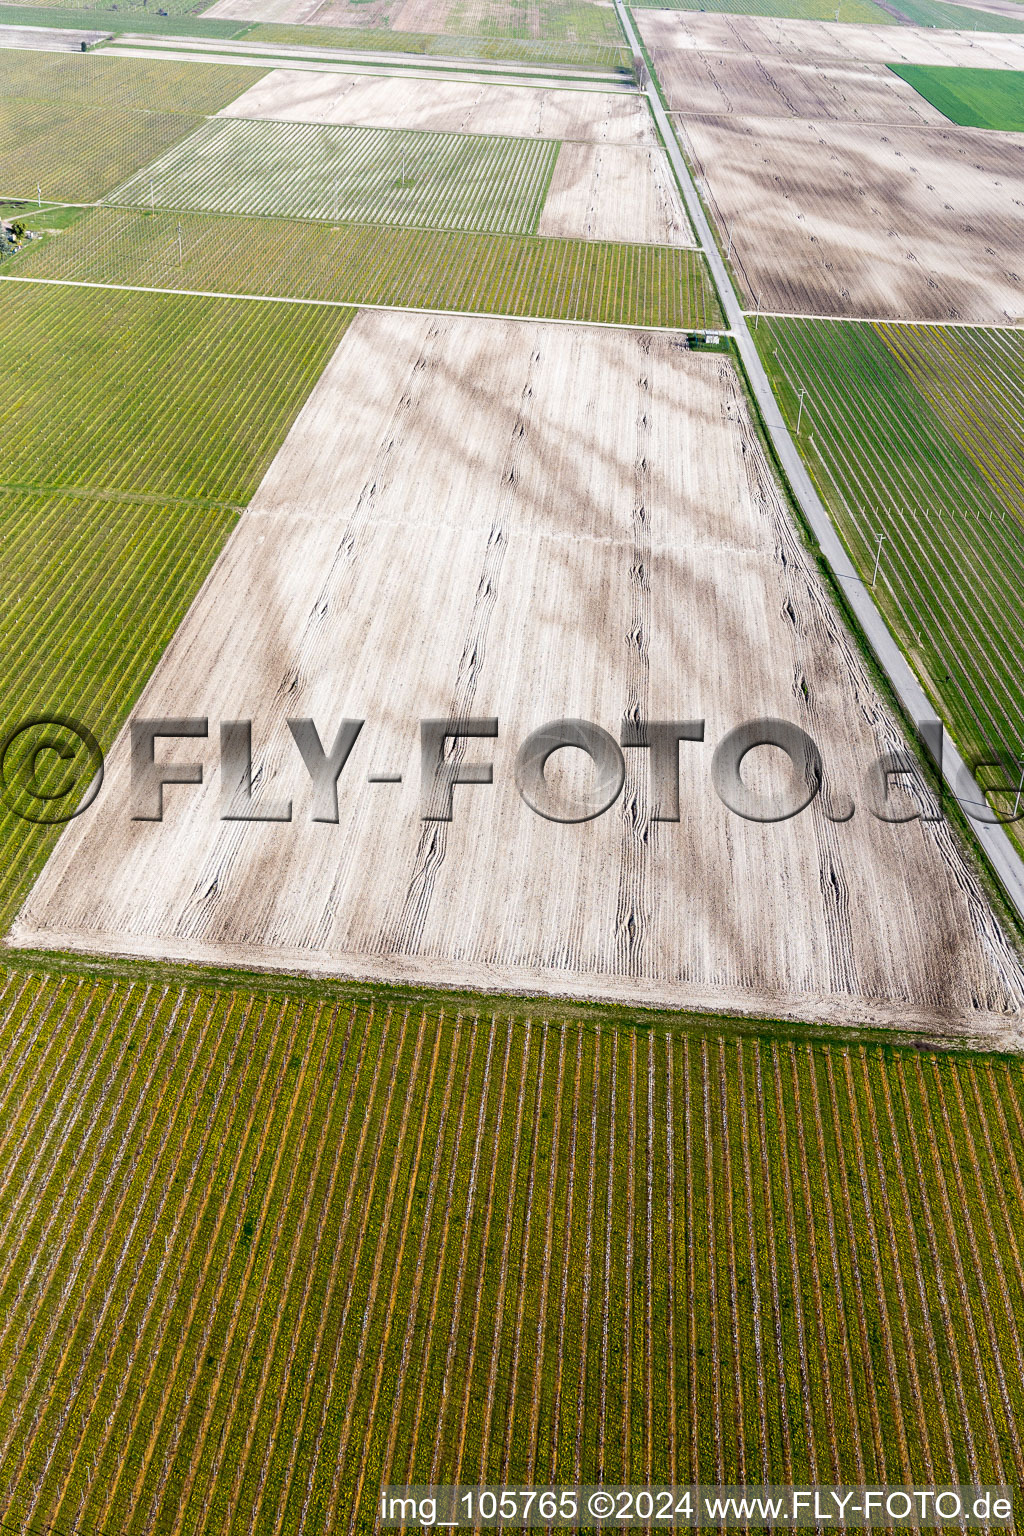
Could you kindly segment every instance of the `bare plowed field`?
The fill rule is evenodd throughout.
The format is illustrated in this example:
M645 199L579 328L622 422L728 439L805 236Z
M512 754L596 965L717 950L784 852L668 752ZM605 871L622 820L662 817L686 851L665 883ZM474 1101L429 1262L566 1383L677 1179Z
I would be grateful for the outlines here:
M876 754L900 741L796 536L775 488L730 364L650 334L378 312L354 322L139 702L137 716L209 717L212 741L163 742L157 756L207 763L204 785L168 789L165 822L130 819L127 743L114 746L101 802L66 832L13 930L16 943L728 1009L1016 1038L1024 980L945 822L886 824L866 812L859 787ZM627 749L624 792L604 814L574 824L537 815L518 794L512 769L522 741L544 722L580 716L617 735L623 721L706 717L706 743L685 743L679 754L681 820L655 820L646 753ZM822 745L828 788L802 815L768 825L726 810L709 783L710 750L732 726L767 714L800 723ZM430 819L444 804L421 793L420 720L498 717L499 738L460 743L457 764L493 764L493 782L455 788L451 821ZM253 718L253 794L295 803L292 821L221 820L216 721ZM338 823L312 820L308 784L285 718L314 718L328 751L343 718L366 721L338 783ZM575 807L594 787L580 752L556 753L546 783Z
M730 230L735 260L752 305L757 297L764 309L796 313L872 318L1014 323L1024 312L1024 164L1017 135L951 127L923 129L756 118L677 118L698 170L707 183L721 231Z
M423 80L408 77L325 75L285 69L273 71L224 110L224 116L355 125L361 126L598 142L635 146L653 146L657 142L650 114L643 100L633 95ZM912 97L919 100L912 88L890 75Z
M537 232L545 236L579 236L592 240L631 241L692 247L696 242L662 147L643 149L576 143L562 143Z
M322 7L322 0L216 0L215 4L201 13L206 17L254 21L286 23L301 23L311 20ZM370 9L367 5L363 14ZM369 24L364 20L363 25Z
M881 64L842 64L826 65L733 53L715 54L693 49L678 49L657 57L658 74L670 108L687 115L773 116L899 124L947 123L947 119L904 81ZM235 104L224 110L235 112Z
M936 29L787 20L708 13L638 10L636 20L647 47L652 51L659 76L664 77L668 52L695 49L715 54L736 52L757 57L782 57L806 62L843 60L851 62L943 64L978 67L1024 69L1024 35L963 32Z

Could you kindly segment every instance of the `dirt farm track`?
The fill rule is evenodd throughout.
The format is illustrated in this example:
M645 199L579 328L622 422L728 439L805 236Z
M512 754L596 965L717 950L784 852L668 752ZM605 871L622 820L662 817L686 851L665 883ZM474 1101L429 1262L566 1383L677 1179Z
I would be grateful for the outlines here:
M140 700L137 716L209 716L212 740L160 743L157 757L207 762L203 787L168 788L163 823L129 819L127 742L114 745L101 804L66 831L13 930L18 943L704 1007L929 1027L1006 1040L1019 1021L1023 978L944 824L885 825L859 808L849 821L827 819L877 755L900 740L806 559L770 478L730 365L665 335L445 317L362 313L350 328ZM516 791L512 764L521 741L546 720L582 716L615 733L625 714L645 719L707 718L706 741L680 749L681 821L652 821L645 752L627 750L626 789L608 813L581 824L552 823L527 808ZM762 714L798 721L821 744L830 794L790 821L768 825L741 820L716 798L708 778L712 747L730 727ZM493 762L493 784L455 788L452 822L420 820L419 720L498 716L499 739L464 743L465 762ZM252 718L256 793L295 801L291 822L248 823L218 819L217 720ZM339 826L310 821L309 787L284 720L314 718L328 747L343 716L366 722L339 781ZM588 785L583 755L569 750L552 760L555 783ZM366 782L379 773L401 773L401 784Z

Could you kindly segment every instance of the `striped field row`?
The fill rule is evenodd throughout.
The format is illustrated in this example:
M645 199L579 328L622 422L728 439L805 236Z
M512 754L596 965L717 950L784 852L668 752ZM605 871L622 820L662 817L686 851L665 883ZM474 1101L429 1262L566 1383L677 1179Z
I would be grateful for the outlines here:
M113 204L315 219L349 219L427 227L532 233L537 227L560 146L556 141L220 118L207 121L193 134L109 195Z
M0 1290L0 1502L7 1525L190 1533L369 1530L381 1482L521 1481L890 1482L1018 1481L1024 1475L1020 1292L1024 1279L1024 1193L1016 1150L1024 1133L1024 1082L1018 1060L950 1057L514 1015L267 992L15 972L2 977L0 1234L7 1260Z
M792 428L800 416L800 442L858 567L869 581L878 561L876 596L963 749L1000 762L1013 787L1019 781L1024 740L1024 456L1020 450L1024 405L1020 382L1024 356L1023 338L1009 331L762 318L759 332L767 365L779 387L778 398ZM1015 793L997 803L1012 811Z
M77 220L62 236L13 260L5 270L26 276L160 288L287 297L644 326L701 327L723 323L703 256L687 249L563 239L390 228L386 226L240 219L197 214L98 209Z

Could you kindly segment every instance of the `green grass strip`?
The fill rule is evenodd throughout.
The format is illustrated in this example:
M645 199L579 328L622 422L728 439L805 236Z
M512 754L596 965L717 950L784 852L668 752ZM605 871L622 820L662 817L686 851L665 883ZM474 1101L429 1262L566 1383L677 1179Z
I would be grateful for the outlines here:
M504 36L462 36L377 29L265 23L254 26L246 35L248 41L281 45L342 48L363 51L397 52L402 54L561 64L596 69L629 71L631 55L624 47L550 39Z

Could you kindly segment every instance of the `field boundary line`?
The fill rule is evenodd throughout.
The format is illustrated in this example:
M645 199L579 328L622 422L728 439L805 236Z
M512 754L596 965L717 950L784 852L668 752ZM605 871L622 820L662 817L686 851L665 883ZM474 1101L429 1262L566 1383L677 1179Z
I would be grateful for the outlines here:
M485 311L392 305L351 300L318 299L310 298L153 287L68 279L26 277L0 273L0 281L4 281L169 295L180 297L197 297L362 310L512 321L521 323L583 326L630 331L660 331L684 334L707 328L702 325L678 326L590 320L549 316L515 315L497 311ZM237 509L236 504L209 503L215 505ZM726 329L718 327L720 334L732 334ZM164 502L169 498L153 498Z

